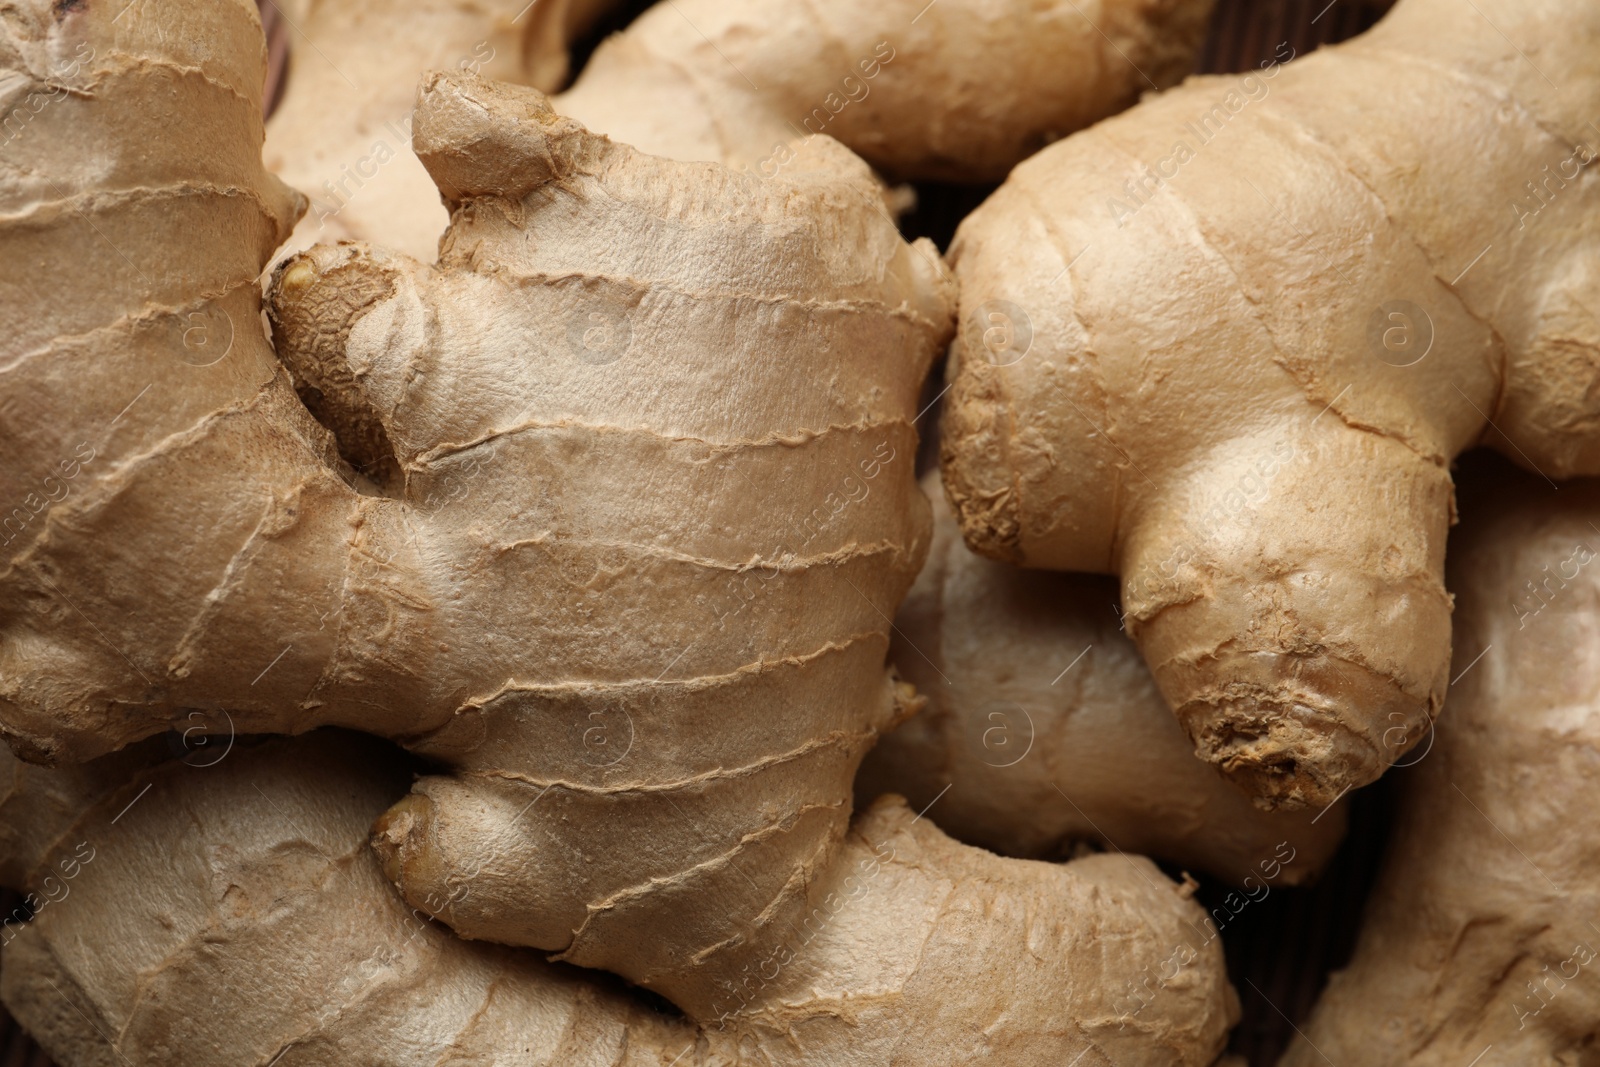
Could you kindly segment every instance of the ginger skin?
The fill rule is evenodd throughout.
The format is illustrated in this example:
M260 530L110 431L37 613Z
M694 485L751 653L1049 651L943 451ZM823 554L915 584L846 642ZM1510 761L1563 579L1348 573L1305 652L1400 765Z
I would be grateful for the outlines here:
M0 752L0 815L35 828L37 845L7 857L6 874L35 890L48 878L55 898L24 928L6 928L0 996L63 1067L276 1065L282 1067L437 1067L440 1063L532 1067L952 1067L964 1064L1054 1067L1095 1051L1121 1065L1204 1067L1219 1049L1237 1009L1217 945L1196 947L1200 909L1147 860L1106 855L1059 866L1003 859L955 843L891 798L859 817L827 884L829 896L758 970L728 974L725 1012L702 1027L659 1013L606 980L514 949L458 939L392 893L366 840L369 822L406 788L409 768L394 750L371 738L326 732L238 747L213 767L158 762L149 751L119 755L67 774L20 764ZM451 899L471 899L476 883L463 879Z
M850 869L850 786L860 754L911 702L883 671L889 618L925 555L928 511L911 475L919 381L948 332L953 299L936 256L900 241L865 165L823 141L779 181L646 157L555 116L536 93L507 91L466 75L430 80L415 129L421 154L457 211L437 269L357 246L317 249L277 274L273 312L286 373L255 331L255 275L299 205L258 167L260 32L248 5L217 2L193 11L209 21L177 36L140 6L114 24L96 8L42 16L31 46L46 54L83 35L99 46L85 81L134 72L127 90L52 104L139 114L175 80L189 109L230 108L207 149L171 159L128 145L137 186L156 189L171 253L232 271L208 289L155 293L127 277L68 329L47 314L9 334L8 399L115 427L72 488L10 546L0 630L0 717L10 742L33 759L80 761L165 729L193 708L226 710L240 733L301 731L329 722L391 735L460 773L432 776L384 823L378 846L415 904L446 899L442 915L464 933L525 943L651 985L706 1021L728 1009L727 981L767 959ZM183 331L153 331L144 350L124 338L215 299L233 299L236 344L208 368L181 361ZM1118 1033L1129 1041L1180 1041L1200 1063L1220 1040L1226 997L1199 984L1194 1044L1148 1011ZM146 204L102 172L71 174L84 183L84 204L115 242ZM19 468L71 451L75 427L67 419L5 423ZM216 74L182 74L189 40L239 45ZM213 158L240 169L215 183L247 194L193 197L198 167ZM39 153L66 152L71 136L39 137ZM9 215L0 236L12 247L29 233ZM66 314L37 291L26 293L45 313ZM617 493L597 492L600 471L613 471ZM471 897L449 899L459 878L474 880ZM52 240L78 224L58 210ZM334 434L313 422L294 385Z
M428 70L472 71L486 77L555 91L567 80L570 41L588 31L616 0L330 0L281 0L293 26L293 61L283 97L268 124L264 156L267 167L310 198L309 209L288 244L291 250L347 239L369 240L420 259L432 260L448 218L431 178L410 147L412 115L419 75Z
M1381 1067L1444 1067L1480 1061L1480 1067L1552 1067L1593 1062L1600 994L1592 973L1600 947L1593 921L1600 912L1600 860L1595 823L1596 762L1600 760L1600 661L1597 646L1600 485L1587 480L1551 486L1498 460L1462 476L1467 518L1451 540L1450 580L1457 598L1454 673L1449 702L1417 767L1404 772L1394 833L1350 965L1333 976L1300 1040L1284 1055L1283 1067L1307 1067L1327 1061Z
M943 0L931 6L924 0L817 0L801 5L777 0L675 0L657 5L600 46L577 84L551 101L558 112L642 151L678 160L719 162L771 178L791 169L819 135L839 140L893 180L995 181L1043 144L1124 108L1145 91L1175 83L1190 66L1203 35L1212 0ZM296 14L295 61L283 101L268 126L267 164L312 200L290 248L358 238L429 262L448 219L433 184L410 148L410 117L418 77L430 70L468 71L553 92L566 77L566 44L593 23L605 0L497 0L471 4L458 0L319 0Z
M924 0L817 0L801 5L778 0L676 0L656 6L598 48L575 85L552 101L557 111L644 151L679 159L722 161L774 177L806 150L791 143L824 134L843 143L892 180L998 181L1017 163L1053 140L1125 108L1145 92L1174 84L1189 70L1208 23L1211 0L944 0L930 5Z
M966 548L934 474L922 482L934 505L934 532L928 561L897 615L889 659L927 702L925 708L877 742L855 780L857 803L896 792L959 840L1013 856L1048 858L1064 856L1077 841L1093 840L1227 879L1255 898L1280 886L1303 884L1317 875L1344 837L1344 803L1328 811L1264 812L1197 758L1116 616L1116 584L1102 576L1031 573L977 556Z
M257 10L251 0L212 0L166 5L56 4L38 0L12 7L0 28L0 80L47 100L0 157L0 446L0 499L8 506L0 536L0 732L17 751L34 760L86 759L163 728L152 721L128 730L130 709L164 707L179 721L185 680L197 681L185 631L227 625L228 611L206 595L267 515L262 540L296 540L294 510L320 497L358 499L339 477L333 442L299 402L262 329L258 275L305 203L261 166L260 92L267 58ZM239 667L273 633L234 629ZM345 556L348 521L326 532L331 556ZM84 298L62 299L61 280L69 278Z
M206 290L148 295L138 276L109 279L98 305L51 301L16 270L3 279L42 312L8 334L7 401L75 417L0 424L18 464L3 476L18 499L36 468L71 454L83 424L114 429L63 498L10 543L0 586L0 727L17 752L38 761L82 761L165 729L192 709L226 710L241 733L298 732L329 723L394 737L456 772L423 779L379 840L413 902L470 873L480 890L446 917L465 934L536 946L650 985L705 1018L719 995L714 979L766 954L768 940L808 911L845 839L855 765L876 736L912 706L883 668L890 618L926 553L927 506L912 476L920 380L949 333L954 297L937 255L899 239L867 166L827 141L777 181L646 156L554 115L537 92L503 89L464 73L429 80L415 126L419 152L456 210L438 268L356 245L317 249L277 273L273 313L281 366L256 330L255 276L298 205L259 168L259 26L246 4L214 2L198 10L214 23L174 38L141 6L113 25L93 8L40 17L39 52L79 34L100 46L88 81L128 67L139 72L123 95L71 96L46 108L106 107L135 116L176 77L191 108L231 107L208 149L170 159L129 144L137 194L99 172L79 174L94 224L117 240L133 221L166 234L170 253L221 271L238 343L211 367L183 363L184 300L208 309ZM237 40L228 82L177 74L188 39ZM44 232L115 275L120 258L85 252L97 236L59 209ZM229 196L191 195L209 159L244 170L217 179ZM37 140L39 153L69 153L71 124ZM17 249L33 232L7 215L0 240Z
M1364 37L1241 78L1200 78L1039 153L963 224L950 254L963 297L942 446L945 487L972 547L1022 566L1118 573L1127 626L1199 753L1266 806L1322 808L1398 760L1439 711L1450 674L1450 599L1443 584L1446 530L1453 517L1450 459L1482 441L1554 478L1600 470L1600 315L1591 296L1600 273L1600 213L1594 212L1593 118L1600 103L1600 7L1577 0L1500 0L1463 10L1444 0L1406 0ZM1523 183L1546 178L1562 187L1539 206ZM1512 42L1542 42L1536 67ZM1465 143L1480 165L1459 166Z
M75 212L48 212L39 248L79 235L69 253L110 274L97 305L51 300L10 268L3 283L39 309L6 335L7 400L116 431L77 472L71 491L14 538L0 572L0 721L9 742L36 761L91 759L208 710L226 711L239 733L303 732L325 722L385 733L455 770L424 778L364 845L367 826L404 783L362 793L359 755L318 762L294 750L257 785L307 767L306 817L340 811L337 839L303 835L274 809L255 853L231 833L258 793L247 776L178 803L158 843L106 833L125 853L92 909L87 881L22 937L42 947L4 967L9 1002L66 1062L108 1058L47 983L20 990L30 975L83 991L80 1004L145 1061L247 1063L250 1053L320 1062L411 1054L398 1037L431 981L402 983L393 1000L357 998L379 1021L295 1045L340 990L361 991L375 947L359 935L355 969L263 964L289 946L312 952L369 915L387 863L413 902L469 933L532 944L664 991L712 1029L732 1010L743 1048L791 1048L795 1033L859 1059L869 1037L886 1063L1058 1062L1095 1044L1123 1062L1206 1063L1236 1012L1216 945L1186 942L1199 911L1147 861L1105 857L1070 868L1006 862L951 842L889 803L850 827L850 785L860 753L913 704L883 668L889 619L927 550L927 508L911 474L918 389L934 352L948 339L953 294L927 246L906 246L882 214L879 187L865 165L824 140L777 181L644 156L555 116L534 92L440 76L426 85L415 134L424 160L456 210L439 267L351 244L291 260L275 277L275 359L255 327L255 276L301 205L259 166L260 25L248 3L208 2L182 8L184 33L136 4L119 22L93 5L59 13L39 3L15 69L44 69L78 38L95 47L34 172L68 174L100 230L120 237L138 224L173 258L170 295L89 253ZM167 139L116 140L152 101L171 94L191 117L226 113L178 156ZM72 419L4 421L19 477L73 449ZM183 330L230 298L236 343L217 362L183 362ZM103 110L109 148L131 173L75 170L53 156ZM159 1009L279 987L267 1026L239 1028L227 1014ZM819 911L831 920L759 999L746 983ZM125 906L128 886L163 883L150 863L196 873L197 896ZM939 974L984 990L974 1016L936 1031ZM465 1019L533 1026L509 992L485 1012L468 996ZM316 905L273 911L294 867L311 883ZM47 932L57 923L133 921L138 936ZM213 945L214 917L239 956L201 950L176 965L172 944ZM161 812L160 787L115 821L117 834ZM33 234L8 200L0 238L11 251ZM858 896L844 883L876 855L884 875ZM131 786L94 810L105 827L139 793Z
M424 722L393 722L357 708L338 722L390 735L462 773L423 779L378 835L387 867L414 904L469 875L480 889L443 916L463 935L541 948L656 989L701 1019L715 1011L714 976L753 960L773 935L810 908L844 838L854 766L877 735L911 707L883 671L889 618L926 553L927 507L912 477L918 383L947 332L951 298L936 256L904 244L882 215L868 168L836 147L785 183L641 155L554 114L541 95L455 74L426 80L416 123L416 148L454 210L437 268L357 245L316 248L278 270L271 308L281 356L353 461L370 469L420 547L392 540L411 581L395 611L416 617L415 643L395 681ZM602 228L632 237L595 248ZM600 491L600 471L612 471L616 492ZM387 450L384 464L368 464L375 441Z

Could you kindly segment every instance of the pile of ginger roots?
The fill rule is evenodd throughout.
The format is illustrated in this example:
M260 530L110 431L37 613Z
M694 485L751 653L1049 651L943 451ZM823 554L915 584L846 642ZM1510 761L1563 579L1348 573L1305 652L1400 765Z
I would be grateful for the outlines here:
M59 1067L1242 1067L1224 932L1270 895L1314 884L1350 830L1387 836L1354 951L1293 1030L1284 1067L1598 1067L1600 1058L1600 588L1600 69L1600 5L1591 0L1401 0L1366 34L1300 56L1286 41L1247 73L1192 77L1211 0L664 0L629 22L606 0L268 0L290 33L286 89L263 120L267 46L255 0L2 0L0 26L0 885L14 892L0 934L0 1001ZM900 231L927 183L992 188L944 250ZM1351 820L1352 795L1391 771L1379 819Z

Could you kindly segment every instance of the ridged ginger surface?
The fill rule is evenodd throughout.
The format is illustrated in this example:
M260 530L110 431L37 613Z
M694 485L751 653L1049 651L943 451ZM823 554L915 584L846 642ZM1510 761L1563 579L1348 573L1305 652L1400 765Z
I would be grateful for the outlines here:
M1426 734L1449 682L1451 601L1443 583L1446 530L1453 517L1450 459L1481 441L1552 478L1600 471L1600 214L1594 210L1600 98L1600 7L1587 0L1402 0L1380 25L1356 40L1241 76L1199 78L1037 154L963 224L950 253L963 299L942 445L945 485L970 544L983 553L1027 566L1118 573L1127 625L1200 754L1265 804L1322 809L1347 790L1372 781Z
M1199 908L1147 860L1103 855L1061 866L999 858L952 842L897 800L886 800L857 820L819 906L755 969L726 976L740 992L704 1027L659 1011L614 983L515 949L460 940L394 895L367 843L367 826L406 787L408 768L393 750L368 738L325 733L233 749L222 760L160 763L147 748L66 773L21 765L0 752L0 815L35 828L33 839L9 852L1 871L45 901L29 925L4 928L3 1000L63 1067L239 1066L342 1067L948 1067L977 1063L1049 1067L1073 1061L1204 1067L1220 1046L1237 1007L1216 946L1194 948ZM1133 1017L1118 1014L1118 998L1161 973L1161 990Z

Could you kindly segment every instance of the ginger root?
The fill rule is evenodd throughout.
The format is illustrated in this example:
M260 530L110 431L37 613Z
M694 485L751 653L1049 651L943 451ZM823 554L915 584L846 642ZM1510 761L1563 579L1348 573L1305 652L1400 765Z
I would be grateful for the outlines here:
M1028 573L978 556L966 548L934 474L922 482L934 505L934 532L928 561L897 615L889 659L928 705L877 743L856 777L857 803L887 792L900 793L954 838L1008 855L1045 858L1064 856L1075 842L1089 839L1223 877L1252 895L1311 880L1330 859L1342 838L1346 821L1343 802L1329 811L1263 812L1199 761L1162 700L1141 658L1117 621L1115 583L1099 576Z
M880 211L868 168L836 147L784 183L646 156L553 114L539 94L460 76L430 75L416 119L416 148L454 209L437 268L361 246L317 247L279 269L271 306L280 354L349 457L380 481L397 524L381 556L398 558L391 611L413 623L408 647L390 637L381 661L412 719L350 707L337 722L389 735L461 772L427 779L385 821L377 843L413 904L470 875L479 889L443 917L466 936L540 947L658 990L703 1019L719 994L706 982L814 906L818 874L832 864L850 814L850 782L864 749L911 705L883 671L890 617L926 553L927 506L912 476L918 385L947 330L951 298L935 255L903 244Z
M283 0L292 31L293 62L282 99L268 124L264 155L268 168L311 198L309 209L288 245L292 250L343 239L367 239L421 259L432 260L448 218L431 178L411 149L412 113L420 74L431 69L465 71L554 91L568 78L568 46L616 4L614 0L301 0L293 5Z
M116 756L65 773L19 764L0 753L1 810L10 824L27 823L48 843L6 871L46 903L26 926L5 926L0 998L62 1067L126 1067L162 1064L215 1067L273 1063L279 1067L430 1067L439 1063L663 1066L692 1039L689 1029L603 982L496 945L468 945L401 902L387 885L366 841L372 818L406 788L410 767L383 743L354 735L323 734L238 748L214 768L146 760L147 766L115 765Z
M553 115L537 91L503 89L466 74L431 78L416 122L419 153L457 210L437 268L355 245L317 249L277 273L274 310L282 360L353 468L344 466L256 332L253 275L283 232L290 200L247 249L231 216L195 214L203 159L250 160L261 135L249 92L184 74L188 105L239 98L230 140L161 164L161 215L138 215L148 196L91 186L85 198L114 240L131 216L165 234L172 255L230 267L236 346L204 370L175 359L181 317L144 298L135 278L97 303L69 304L86 323L66 332L37 284L25 294L42 313L9 334L8 402L75 417L4 423L17 480L71 452L84 427L110 427L67 494L13 539L0 580L0 724L17 751L41 761L82 761L162 730L192 709L226 710L240 733L295 732L334 723L396 738L456 772L426 779L385 825L386 858L414 901L473 871L480 890L446 915L465 934L537 946L652 986L706 1017L718 995L709 978L754 960L771 934L809 911L849 824L851 781L863 750L912 704L883 670L890 618L926 553L927 507L911 472L920 381L949 332L954 297L935 253L899 239L866 165L828 142L777 181L645 156ZM74 8L41 34L139 34L141 78L165 55L152 9L133 7L115 27ZM40 242L79 234L77 213L54 209ZM204 9L237 20L259 60L259 29L241 4ZM265 197L242 190L212 198L257 220ZM121 97L93 97L143 116L143 83ZM8 248L31 233L12 213L0 226ZM126 343L154 320L145 349Z
M1554 491L1544 482L1500 464L1463 481L1464 501L1477 506L1450 545L1450 579L1457 598L1454 682L1447 707L1415 768L1403 773L1398 816L1351 964L1333 976L1301 1038L1280 1062L1291 1067L1331 1062L1395 1067L1588 1064L1596 1054L1600 990L1589 971L1600 964L1600 858L1594 821L1597 764L1600 760L1600 672L1596 628L1600 605L1594 560L1600 541L1600 484L1574 481Z
M1453 513L1450 458L1482 441L1553 478L1600 471L1600 314L1592 297L1600 272L1600 214L1593 210L1595 114L1600 113L1600 6L1578 0L1487 0L1465 10L1443 0L1405 0L1363 38L1242 77L1199 78L1038 154L962 225L951 252L963 304L942 443L945 486L971 546L989 556L1036 567L1119 573L1125 618L1163 693L1202 755L1267 806L1322 808L1393 764L1439 711L1448 679L1450 599L1442 582L1446 530Z
M0 27L0 86L29 117L0 155L0 434L0 670L0 734L30 759L87 758L162 728L134 710L159 707L181 719L183 680L193 675L186 630L227 624L218 581L249 567L247 546L298 541L295 515L316 499L357 501L336 473L333 442L296 399L262 327L259 275L272 250L286 237L304 202L261 167L260 91L267 60L258 13L252 0L116 4L11 4ZM247 625L234 629L236 667L253 660L263 633ZM330 556L343 560L351 524L337 519L325 532Z
M772 177L792 168L805 142L823 134L841 141L890 177L992 181L1044 144L1127 106L1139 93L1176 82L1188 68L1203 35L1212 0L939 0L781 2L777 0L676 0L658 4L599 48L576 86L551 101L558 112L646 152L684 161L717 161ZM420 5L392 0L323 0L296 17L295 60L283 102L268 127L267 165L312 198L291 248L357 238L430 261L447 218L433 184L410 149L410 117L418 76L432 69L463 70L552 92L566 75L566 47L572 37L591 26L604 1L432 0Z
M1190 949L1200 909L1146 860L1101 855L1062 866L1002 859L954 843L890 798L858 818L837 868L825 880L829 895L758 969L729 974L725 1010L702 1027L655 1011L613 983L501 946L461 941L394 896L365 840L370 820L406 788L407 768L392 750L368 738L326 732L238 748L211 768L122 756L65 775L0 758L0 815L32 826L40 844L6 870L51 899L30 924L6 927L0 995L63 1067L273 1064L277 1067L433 1067L439 1063L635 1067L939 1067L978 1063L1047 1067L1073 1062L1202 1067L1218 1052L1237 1009L1216 946ZM1128 990L1154 989L1140 1010ZM471 899L476 884L456 886L454 900Z
M846 0L797 4L776 0L675 0L655 5L626 30L602 43L573 87L552 101L556 109L595 130L654 154L746 166L771 177L791 166L798 151L790 143L824 134L845 144L885 175L901 180L995 181L1042 145L1126 107L1144 92L1173 84L1189 70L1205 30L1212 0L939 0L884 0L869 4Z

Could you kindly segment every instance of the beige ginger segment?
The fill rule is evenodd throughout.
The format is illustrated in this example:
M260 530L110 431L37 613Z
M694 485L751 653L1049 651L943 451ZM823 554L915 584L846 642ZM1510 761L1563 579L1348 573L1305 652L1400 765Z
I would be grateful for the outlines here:
M611 981L516 950L458 939L392 893L365 841L369 821L404 790L409 767L394 750L368 737L324 732L237 747L214 766L99 761L70 778L41 768L16 767L24 783L6 809L34 820L58 842L42 855L45 870L73 861L70 891L6 944L0 995L63 1067L179 1062L204 1067L242 1062L400 1067L513 1063L530 1067L910 1067L992 1064L1041 1067L1099 1054L1121 1064L1203 1067L1213 1061L1238 1010L1217 949L1197 940L1198 907L1146 860L1105 855L1061 866L1002 859L951 841L896 800L885 800L857 819L812 908L760 960L722 975L716 1014L699 1027L646 1005ZM1157 968L1169 973L1158 995L1130 1016L1125 993ZM466 881L436 907L469 899L478 886ZM161 888L129 896L131 883Z
M905 0L864 5L840 0L713 2L661 2L600 45L575 86L554 98L557 110L614 139L669 158L723 163L770 178L790 175L832 138L895 180L995 181L1037 148L1127 106L1149 89L1173 85L1191 66L1211 8L1210 0L944 0L934 5ZM370 241L428 262L449 218L423 165L410 116L418 78L432 71L465 72L554 92L567 80L567 46L615 4L608 0L490 0L481 4L458 0L350 0L296 5L291 68L284 97L268 127L268 166L312 200L290 248L347 239Z
M1600 671L1593 659L1598 600L1593 572L1600 496L1591 480L1564 483L1558 492L1541 480L1486 457L1463 475L1463 499L1469 515L1451 545L1450 578L1458 599L1456 673L1450 702L1420 761L1402 777L1396 827L1350 965L1334 975L1299 1039L1280 1061L1287 1067L1333 1060L1385 1067L1428 1067L1482 1059L1483 1064L1580 1064L1593 1055L1599 1001L1590 978L1600 938L1587 920L1596 911L1591 784L1600 746Z
M1450 601L1443 584L1444 535L1454 515L1448 461L1481 441L1552 475L1592 472L1595 329L1581 281L1593 275L1596 214L1586 208L1585 125L1600 95L1594 12L1575 3L1499 4L1459 21L1437 0L1406 0L1361 39L1237 77L1199 78L1034 156L963 226L950 253L963 290L943 453L946 491L975 550L1026 566L1118 573L1128 626L1198 751L1264 805L1319 810L1400 758L1440 709L1448 678ZM980 342L998 308L1030 345L998 355ZM1548 39L1545 59L1568 73L1559 89L1546 82L1511 42ZM1455 164L1454 145L1479 145L1471 174ZM1562 186L1529 200L1546 164Z

